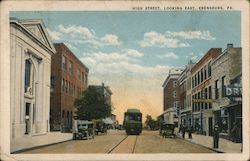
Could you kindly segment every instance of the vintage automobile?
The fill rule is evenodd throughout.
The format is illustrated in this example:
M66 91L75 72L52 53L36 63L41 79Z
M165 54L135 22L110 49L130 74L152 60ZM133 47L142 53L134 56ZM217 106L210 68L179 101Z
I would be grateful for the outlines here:
M95 134L98 135L100 133L107 134L107 124L105 123L101 120L97 120L93 121L95 124Z
M91 139L91 138L93 139L95 135L95 127L93 122L92 121L82 120L74 120L73 133L73 138L74 140L79 139Z
M173 124L165 123L161 123L160 128L159 134L163 137L165 138L168 137L175 137L176 136L175 132L174 128L175 130L175 125Z

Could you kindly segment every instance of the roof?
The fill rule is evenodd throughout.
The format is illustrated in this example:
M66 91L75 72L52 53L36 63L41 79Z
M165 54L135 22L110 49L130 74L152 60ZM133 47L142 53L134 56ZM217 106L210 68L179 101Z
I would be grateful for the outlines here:
M127 113L141 113L139 109L131 108L132 109L127 109Z
M17 29L18 29L33 40L34 41L40 46L44 49L52 54L55 54L56 52L56 51L51 40L49 35L41 19L24 19L20 20L15 18L10 18L10 25L11 25Z

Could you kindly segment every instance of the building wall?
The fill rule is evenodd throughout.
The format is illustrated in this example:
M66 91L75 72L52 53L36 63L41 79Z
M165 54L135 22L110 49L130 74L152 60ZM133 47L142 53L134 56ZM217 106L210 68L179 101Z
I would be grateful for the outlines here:
M78 60L74 54L63 44L59 43L60 44L54 44L57 51L56 55L52 57L52 76L55 82L55 88L52 93L51 106L51 121L53 122L53 126L54 130L58 130L63 128L72 129L72 119L74 112L74 104L75 98L82 94L83 91L86 90L88 83L88 68ZM63 65L63 60L65 60L65 65ZM71 65L72 68L70 68L70 63Z
M234 48L230 47L225 50L218 58L213 61L212 66L213 73L212 74L212 88L218 91L217 94L214 91L212 96L214 100L213 104L213 108L216 114L214 116L214 122L218 124L221 128L223 133L229 134L234 122L235 122L235 111L241 111L241 106L236 106L233 108L228 109L227 107L235 103L228 98L223 95L223 86L227 86L232 84L231 81L235 79L237 77L241 75L242 71L242 59L241 48ZM218 82L217 87L216 86L216 82ZM226 124L222 125L222 123L223 122Z
M32 36L22 29L17 29L13 23L11 23L10 28L11 64L11 106L11 139L17 139L26 136L30 136L34 135L47 133L50 129L49 128L49 114L50 80L50 75L51 55L54 52L48 52L45 48L38 44L37 40ZM25 61L28 60L32 63L32 71L33 75L32 77L31 88L30 86L26 93L24 88L25 69ZM28 113L26 113L26 104L29 108ZM26 122L28 129L27 134L25 134L26 130Z
M212 131L213 123L208 124L208 120L212 118L213 117L212 110L212 97L211 92L212 94L211 79L212 72L211 64L213 59L217 57L218 57L221 52L221 48L211 48L191 70L192 80L192 108L193 126L195 127L196 131L199 131L206 134L212 135Z

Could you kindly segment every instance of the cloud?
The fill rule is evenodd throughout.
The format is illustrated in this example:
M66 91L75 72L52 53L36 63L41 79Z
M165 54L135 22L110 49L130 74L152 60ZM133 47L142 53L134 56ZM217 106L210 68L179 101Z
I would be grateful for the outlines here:
M142 57L144 54L136 50L132 49L127 49L120 52L111 52L109 53L101 52L85 53L84 52L83 56L79 59L90 68L90 72L92 68L95 74L99 74L110 73L115 74L120 76L122 75L131 74L137 76L146 76L152 78L163 74L167 72L169 68L168 66L157 65L153 66L149 66L141 65L136 63L135 58Z
M59 28L59 32L67 34L69 34L73 37L83 36L82 37L84 38L82 39L87 39L94 38L95 36L95 35L94 31L89 29L86 27L81 26L71 25L67 27L65 27L65 26L61 24L57 27Z
M117 35L111 34L106 34L102 37L97 36L94 30L84 26L74 25L64 26L63 24L59 24L61 25L58 25L56 30L54 31L52 31L48 29L49 33L51 36L53 41L63 40L64 42L68 42L72 43L76 45L81 44L88 44L89 47L97 48L105 46L111 46L109 45L117 46L122 44L122 42Z
M192 52L190 53L185 57L188 58L189 60L196 61L198 58L198 56L196 55Z
M144 53L142 53L134 49L128 49L124 52L129 56L136 57L143 57L144 55Z
M47 28L48 33L50 36L53 42L54 41L61 40L62 33L61 35L61 33L56 31L52 31Z
M107 45L120 45L121 43L119 40L118 36L110 34L105 35L104 37L100 38L100 41Z
M78 50L76 47L69 43L65 42L64 44L71 50L75 51L79 51Z
M179 57L175 54L176 53L171 52L167 53L163 55L160 55L157 57L161 58L165 58L174 59L178 59Z
M211 35L210 32L211 31L185 31L175 32L167 31L166 34L167 36L172 37L177 37L187 39L196 39L211 40L215 40L216 38Z
M170 48L188 47L191 46L187 43L183 43L179 41L180 40L174 38L170 38L163 34L153 31L152 31L144 34L144 38L143 39L140 43L140 46L143 47L148 47L153 46L163 48L169 47Z

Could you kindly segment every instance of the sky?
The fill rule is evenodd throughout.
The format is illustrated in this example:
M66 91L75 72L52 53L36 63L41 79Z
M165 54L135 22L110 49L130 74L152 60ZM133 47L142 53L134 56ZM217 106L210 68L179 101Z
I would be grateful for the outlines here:
M113 93L112 98L114 109L113 113L117 115L117 118L122 124L124 112L129 108L137 108L142 111L144 120L147 114L155 118L163 113L163 90L162 85L168 74L169 69L173 68L184 69L189 60L196 62L211 48L220 48L225 49L228 43L233 43L235 47L241 47L241 16L239 11L192 11L172 11L170 12L158 11L58 11L17 11L10 12L10 16L20 19L42 19L43 22L53 42L57 43L61 42L66 44L69 48L89 69L89 85L99 85L103 83L111 89Z

